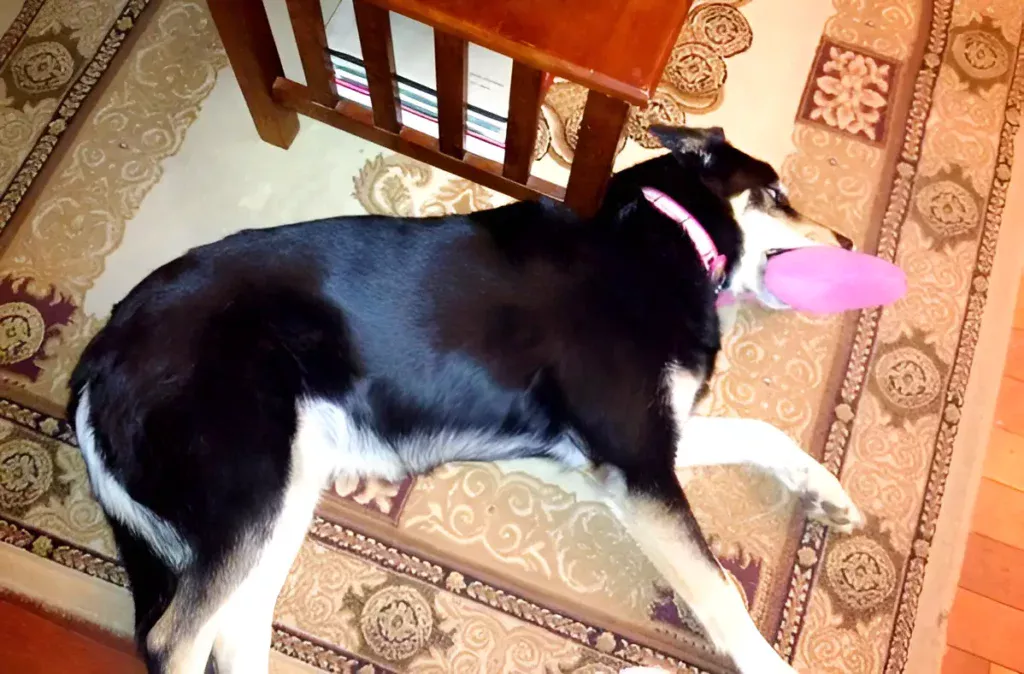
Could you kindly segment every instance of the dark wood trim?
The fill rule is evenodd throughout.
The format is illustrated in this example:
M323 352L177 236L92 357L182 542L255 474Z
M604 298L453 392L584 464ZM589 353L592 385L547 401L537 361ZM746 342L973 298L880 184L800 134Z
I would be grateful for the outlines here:
M142 674L146 670L132 640L114 634L98 626L6 590L0 590L0 661L13 668L3 671L32 672L60 672L73 671L80 674L105 674L115 671L119 674Z

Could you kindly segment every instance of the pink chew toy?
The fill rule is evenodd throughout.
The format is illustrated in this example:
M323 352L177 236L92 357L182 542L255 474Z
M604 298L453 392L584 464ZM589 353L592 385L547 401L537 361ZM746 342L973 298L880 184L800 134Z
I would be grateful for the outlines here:
M764 271L764 284L766 289L779 300L795 310L818 314L827 314L887 305L901 298L907 291L906 275L899 267L872 255L823 246L814 246L784 251L769 258Z

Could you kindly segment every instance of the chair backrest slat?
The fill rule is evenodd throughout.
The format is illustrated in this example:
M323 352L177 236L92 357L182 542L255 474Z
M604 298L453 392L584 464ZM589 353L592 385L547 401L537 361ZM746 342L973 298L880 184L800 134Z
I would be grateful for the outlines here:
M401 112L395 67L389 11L363 0L353 0L356 23L369 89L374 126L398 134L402 130Z
M468 44L466 40L447 34L435 29L434 35L439 137L439 149L446 154L461 160L465 153L465 145L468 75Z
M513 65L509 101L509 111L506 132L503 176L524 184L528 180L534 158L540 109L543 94L544 73L517 61Z
M287 6L308 88L311 96L315 102L332 107L337 103L338 95L333 66L327 50L328 46L324 21L319 0L287 0Z
M566 189L566 204L584 216L592 216L599 207L611 175L618 148L631 109L628 103L591 90L588 94Z

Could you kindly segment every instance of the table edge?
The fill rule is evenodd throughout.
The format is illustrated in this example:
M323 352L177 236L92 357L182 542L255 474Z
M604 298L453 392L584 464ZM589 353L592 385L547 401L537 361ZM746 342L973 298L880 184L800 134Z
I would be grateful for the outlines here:
M683 0L677 5L681 14L677 29L664 52L658 59L656 80L645 85L632 85L558 58L551 58L533 51L529 45L469 27L456 27L440 21L438 15L406 5L403 0L361 0L379 7L402 15L430 26L440 26L440 30L501 54L534 68L571 81L603 94L643 107L649 103L657 89L666 65L687 17L692 1Z

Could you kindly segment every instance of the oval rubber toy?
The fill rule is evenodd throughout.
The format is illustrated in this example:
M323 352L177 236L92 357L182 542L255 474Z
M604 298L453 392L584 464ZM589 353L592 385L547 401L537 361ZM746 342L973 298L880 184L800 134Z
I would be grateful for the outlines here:
M900 268L875 256L826 246L814 246L786 251L770 257L766 264L764 275L765 288L779 300L796 310L819 314L827 314L891 304L903 296L907 289L906 276Z

